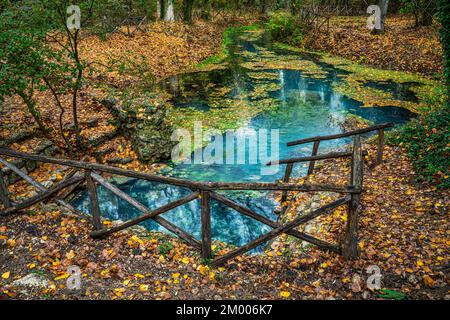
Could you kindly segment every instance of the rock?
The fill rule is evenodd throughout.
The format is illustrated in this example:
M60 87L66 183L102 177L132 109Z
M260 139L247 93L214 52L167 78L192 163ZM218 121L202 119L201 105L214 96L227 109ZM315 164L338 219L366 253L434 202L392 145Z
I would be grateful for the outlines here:
M50 181L46 181L42 183L43 186L48 189L53 185L53 183L50 179Z
M315 210L319 208L320 206L321 205L317 202L312 202L310 208L313 210Z
M356 293L360 292L362 291L361 286L361 277L359 275L355 274L352 279L352 281L351 290Z
M120 123L120 130L130 139L133 148L142 162L160 162L170 159L172 150L176 143L170 140L174 129L170 124L165 122L167 116L164 107L159 108L154 106L144 98L129 100L120 107L115 106L111 109Z
M28 275L13 282L12 284L15 286L22 286L38 288L49 288L49 284L47 280L35 274L28 274Z
M370 292L368 291L364 291L362 295L363 299L367 300L368 299L370 298Z
M101 104L110 109L114 107L117 103L117 100L113 97L108 97L100 101Z
M415 275L413 274L412 274L408 277L408 280L411 284L415 284L414 285L418 283L418 281Z

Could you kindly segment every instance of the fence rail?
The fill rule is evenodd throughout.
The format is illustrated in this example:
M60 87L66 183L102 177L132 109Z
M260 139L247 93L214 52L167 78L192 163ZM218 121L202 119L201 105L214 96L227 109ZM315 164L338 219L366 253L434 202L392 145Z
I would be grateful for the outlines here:
M303 157L280 160L279 163L287 163L283 182L288 183L292 173L294 163L310 161L307 173L307 176L313 174L315 166L315 161L332 158L347 157L354 157L353 153L351 152L331 153L323 155L317 155L321 141L331 140L354 136L358 136L362 134L371 132L378 131L377 157L376 162L377 165L382 163L384 147L384 133L385 129L394 127L394 123L383 123L377 125L333 135L311 137L293 141L287 143L287 146L295 146L313 142L312 153L310 157ZM287 199L287 191L283 191L281 201L283 204ZM365 150L362 155L366 155ZM357 188L357 186L353 185Z
M392 124L385 124L337 135L311 138L295 141L287 145L295 145L314 141L312 157L285 159L278 162L287 164L286 172L283 180L272 183L199 182L139 172L98 164L31 154L0 148L0 156L30 160L46 163L56 164L71 168L70 174L51 188L47 189L18 168L0 157L0 163L13 171L38 190L37 195L18 203L12 201L0 169L0 200L4 208L0 216L16 213L39 202L54 198L60 205L77 214L87 215L75 208L57 195L64 189L85 182L88 190L91 206L90 220L94 229L91 233L92 238L102 238L150 219L154 221L176 235L196 249L200 250L203 259L209 261L213 258L211 250L211 199L217 201L246 216L256 220L272 228L269 232L245 245L212 260L211 265L217 266L264 243L284 233L315 245L321 249L342 254L348 259L355 259L357 255L357 230L360 195L362 191L363 161L364 154L359 134L376 130L380 132ZM285 200L288 191L310 192L317 191L327 191L345 194L341 198L303 215L284 225L269 219L216 192L222 190L273 190L282 191ZM103 173L146 180L190 189L193 193L158 208L151 210L109 182L101 174ZM314 161L350 156L352 163L350 185L311 184L303 183L288 183L294 163L308 161L313 163L311 173L314 168ZM343 244L333 244L294 229L342 205L348 205L347 224ZM102 223L97 188L97 184L102 186L140 211L142 215L106 229ZM201 239L197 239L186 231L160 216L173 209L199 199L201 208ZM316 155L320 141L350 136L354 136L352 152L331 153L324 155ZM385 138L380 134L380 140Z

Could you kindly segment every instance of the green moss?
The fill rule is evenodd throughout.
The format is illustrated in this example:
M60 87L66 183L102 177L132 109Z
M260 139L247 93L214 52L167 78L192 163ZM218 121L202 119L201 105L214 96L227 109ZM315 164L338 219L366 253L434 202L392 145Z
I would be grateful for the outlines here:
M224 32L222 44L219 53L209 57L198 64L195 68L200 71L205 71L205 69L211 70L216 68L215 67L224 63L228 58L230 54L229 47L233 42L234 37L240 34L248 32L255 32L257 33L261 31L261 28L257 25L250 25L248 26L234 27L230 27Z
M362 103L365 107L379 106L377 107L390 106L394 106L406 108L413 112L418 113L424 112L429 108L426 102L432 96L443 104L446 98L445 90L445 86L443 82L421 74L398 71L378 69L355 63L343 58L323 55L320 60L331 65L338 69L349 72L341 76L342 81L333 84L334 90L339 93ZM375 82L384 83L389 82L403 84L412 83L411 89L416 95L419 101L415 102L406 101L394 98L392 94L384 90L376 89L366 86L367 82Z

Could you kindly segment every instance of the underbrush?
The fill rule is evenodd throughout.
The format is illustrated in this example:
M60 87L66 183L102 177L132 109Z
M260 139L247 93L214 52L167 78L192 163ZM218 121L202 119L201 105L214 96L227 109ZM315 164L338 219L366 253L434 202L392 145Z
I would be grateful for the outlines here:
M212 64L219 64L223 62L228 58L230 53L228 48L232 43L234 36L241 33L248 31L254 31L260 29L260 25L247 25L249 26L231 27L227 28L223 35L222 43L220 51L216 54L207 58L197 65L198 69Z
M450 108L450 103L448 102L443 106L431 108L420 114L418 119L411 121L391 134L390 133L388 142L400 145L406 147L408 154L412 161L415 167L418 181L427 182L435 184L440 188L446 189L450 187ZM433 105L433 101L430 101L430 105Z
M291 14L285 13L273 13L266 24L266 28L269 33L274 40L279 42L286 43L296 46L301 46L303 42L303 35L302 30L299 19Z

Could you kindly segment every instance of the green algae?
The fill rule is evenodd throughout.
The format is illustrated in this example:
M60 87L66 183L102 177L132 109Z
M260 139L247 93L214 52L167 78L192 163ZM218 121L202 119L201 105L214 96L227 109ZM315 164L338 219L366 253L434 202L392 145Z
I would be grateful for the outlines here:
M445 91L445 86L443 82L421 74L398 71L379 69L358 64L342 58L325 55L321 57L321 61L347 73L340 76L340 81L333 83L333 89L339 93L360 102L366 107L371 107L376 106L380 107L387 106L393 106L405 108L415 113L419 113L427 109L427 103L430 99L439 100L444 103L446 98ZM412 102L394 98L390 92L383 90L372 88L365 85L370 82L405 84L411 84L410 90L415 94L418 100L417 102Z

